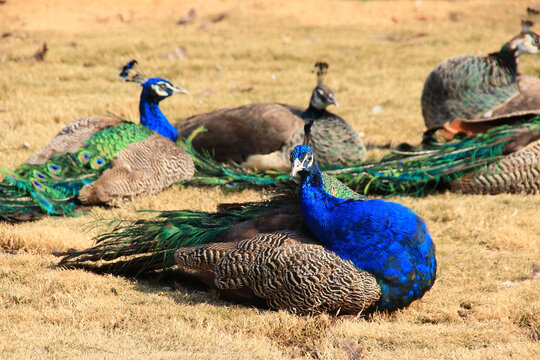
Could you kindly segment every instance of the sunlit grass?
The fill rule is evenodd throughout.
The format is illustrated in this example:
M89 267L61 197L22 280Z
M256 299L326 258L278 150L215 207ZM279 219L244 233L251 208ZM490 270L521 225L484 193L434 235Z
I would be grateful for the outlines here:
M497 50L519 30L519 22L530 2L513 0L499 1L257 1L114 1L79 2L64 0L37 0L30 2L9 0L0 7L0 33L12 32L14 36L0 37L0 164L14 168L50 140L64 124L80 116L112 113L136 121L139 87L118 78L119 67L136 57L148 76L161 76L188 89L192 95L174 97L163 102L162 109L172 122L209 110L261 101L271 101L306 106L316 80L311 68L318 59L330 62L327 82L335 91L340 107L331 109L348 120L372 144L419 142L423 128L419 100L425 76L442 60L460 54L486 54ZM439 267L436 286L413 306L390 316L379 314L370 320L344 321L326 316L301 317L228 303L192 285L140 281L56 268L53 253L90 246L95 230L84 231L93 216L89 215L74 219L50 218L27 224L0 224L0 245L5 252L0 258L0 358L96 358L276 359L299 358L338 359L358 358L373 359L534 359L540 351L540 284L532 279L532 263L540 261L540 197L513 195L490 196L465 196L443 193L423 199L397 198L425 218L437 246ZM260 199L261 194L253 191L227 195L216 189L173 188L160 194L136 200L113 209L101 208L94 210L99 216L135 218L137 209L213 209L218 202ZM540 72L538 56L520 59L521 70L533 76ZM43 39L51 49L42 63L29 60ZM159 56L180 46L187 50L187 58L167 61ZM181 27L174 23L193 6L198 12L194 23ZM215 25L207 20L223 10L231 15ZM381 114L373 114L372 107L382 105Z

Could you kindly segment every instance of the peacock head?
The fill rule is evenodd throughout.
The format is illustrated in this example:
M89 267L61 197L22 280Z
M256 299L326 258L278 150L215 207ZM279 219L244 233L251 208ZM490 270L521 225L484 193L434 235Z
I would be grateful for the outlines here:
M141 96L150 100L154 102L159 102L164 99L172 95L177 94L188 94L188 91L180 87L174 85L167 80L160 78L151 78L142 83L143 90Z
M119 75L126 81L131 82L135 82L143 87L141 98L142 99L157 103L166 98L177 93L188 94L188 91L180 87L175 86L167 80L160 78L153 78L147 79L141 69L136 60L132 60L125 65L124 65Z
M304 145L297 145L293 150L290 157L291 163L291 176L296 176L294 175L299 174L303 177L307 175L311 174L317 170L318 168L316 160L313 151L310 146Z
M328 64L324 62L318 62L314 65L317 70L317 78L318 82L317 85L313 91L312 96L310 101L310 105L317 109L321 110L326 109L326 107L333 104L338 106L338 103L333 92L329 87L324 84L324 79L326 75L328 67Z
M515 51L515 57L519 56L523 54L539 54L539 48L540 38L538 34L529 29L534 24L528 20L522 20L522 31L516 36L503 46L503 50L506 48L510 50Z

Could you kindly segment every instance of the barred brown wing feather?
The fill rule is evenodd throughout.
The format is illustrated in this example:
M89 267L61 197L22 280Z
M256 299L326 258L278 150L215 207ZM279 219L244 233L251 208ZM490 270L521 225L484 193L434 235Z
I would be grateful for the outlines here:
M326 250L299 233L284 231L260 234L252 238L235 243L217 243L195 247L178 249L175 254L176 261L181 266L200 271L214 270L216 287L222 290L241 290L246 287L253 291L255 295L266 300L269 306L275 309L285 309L295 313L313 313L328 312L346 314L354 314L362 312L380 298L380 289L373 276L354 267L351 262L343 260L333 253Z
M469 194L488 194L511 193L523 193L536 194L540 193L540 140L536 140L521 149L503 157L500 161L490 164L486 168L467 174L451 183L451 190Z
M177 182L191 178L194 172L194 167L192 159L183 149L161 135L156 134L143 141L131 144L125 149L117 153L112 167L108 169L94 182L82 188L79 195L81 202L87 204L107 204L112 205L119 201L134 198L138 196L154 194L159 192Z

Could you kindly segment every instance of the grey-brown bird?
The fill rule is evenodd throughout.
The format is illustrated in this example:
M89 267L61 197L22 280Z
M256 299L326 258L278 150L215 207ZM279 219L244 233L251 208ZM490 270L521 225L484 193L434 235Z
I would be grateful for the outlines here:
M328 69L328 63L317 62L315 66L317 70L317 85L313 91L308 109L304 110L297 107L275 103L256 103L233 108L220 109L207 113L193 116L175 125L181 136L186 137L202 125L207 131L197 134L193 140L193 147L199 151L204 150L213 151L215 159L222 162L232 162L248 169L285 171L290 168L289 154L294 147L304 141L304 125L312 121L311 144L322 165L343 165L359 163L365 158L365 146L359 134L342 118L325 110L330 105L338 105L333 92L323 81Z

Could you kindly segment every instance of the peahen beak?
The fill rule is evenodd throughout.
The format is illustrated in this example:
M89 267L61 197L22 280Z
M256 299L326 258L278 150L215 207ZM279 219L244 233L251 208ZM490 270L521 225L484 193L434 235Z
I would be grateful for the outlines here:
M330 103L335 105L336 107L339 106L338 102L333 94L330 94L328 97L330 101Z
M174 94L187 94L188 96L189 92L188 91L180 87L176 86L174 86L173 93Z

